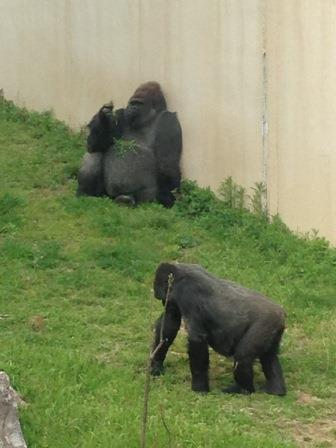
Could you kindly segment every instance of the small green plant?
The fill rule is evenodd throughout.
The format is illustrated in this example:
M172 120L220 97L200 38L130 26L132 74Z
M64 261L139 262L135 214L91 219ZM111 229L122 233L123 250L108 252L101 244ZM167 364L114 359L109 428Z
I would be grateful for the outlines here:
M199 245L199 241L191 235L185 234L187 235L180 236L176 241L177 245L182 249L190 249L198 246Z
M14 196L8 193L0 195L0 233L9 233L14 230L20 225L22 220L19 212L23 204L23 200L19 197Z
M197 217L207 214L213 210L216 204L217 199L214 193L208 188L202 188L198 187L196 181L184 180L181 185L181 195L179 200L177 203L177 208L180 214L184 216Z
M267 217L268 215L267 200L267 190L266 185L262 182L256 182L254 187L251 189L255 192L250 196L249 197L251 201L251 206L252 212L259 216Z
M114 149L117 154L121 157L122 157L129 152L136 152L138 148L135 141L133 140L128 140L120 138L121 139L115 139L113 146Z
M224 202L225 206L232 208L241 209L245 208L245 189L234 182L231 176L230 176L221 184L218 191L220 199Z

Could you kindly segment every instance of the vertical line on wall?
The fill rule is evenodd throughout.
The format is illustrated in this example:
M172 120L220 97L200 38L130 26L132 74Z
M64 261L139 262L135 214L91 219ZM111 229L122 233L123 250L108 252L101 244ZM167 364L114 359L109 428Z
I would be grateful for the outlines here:
M137 65L137 71L138 71L137 75L138 81L137 81L138 83L142 76L142 74L141 55L143 50L142 47L142 38L143 40L142 31L142 25L143 27L142 18L142 1L138 0L138 38Z
M269 151L269 144L268 136L269 132L268 115L268 77L267 54L267 0L262 0L262 13L261 11L262 19L261 30L262 36L262 181L265 186L265 192L263 200L264 200L263 206L265 211L268 211L268 173Z

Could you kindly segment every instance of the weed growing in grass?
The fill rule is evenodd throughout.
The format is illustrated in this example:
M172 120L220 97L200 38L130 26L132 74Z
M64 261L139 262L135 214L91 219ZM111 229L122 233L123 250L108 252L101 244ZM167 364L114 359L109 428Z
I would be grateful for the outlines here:
M203 189L198 187L195 181L186 180L182 182L181 189L181 196L176 208L180 215L186 217L198 217L203 215L208 214L215 209L216 203L216 198L214 193L208 188Z
M219 189L219 196L224 203L226 207L231 208L238 209L242 209L245 207L246 197L246 193L244 188L234 183L232 177L228 177L221 185Z
M291 232L279 217L270 217L262 210L262 188L255 192L254 214L248 211L248 197L231 179L225 182L220 196L189 181L183 182L180 199L172 209L163 209L159 204L145 204L134 209L119 207L107 198L76 198L74 176L85 148L83 135L72 132L49 114L31 113L0 99L0 265L0 331L1 337L0 368L6 370L29 406L21 412L24 434L30 448L99 447L139 447L139 431L150 323L161 310L160 304L153 300L153 317L149 306L154 271L160 261L181 261L201 264L215 274L263 292L283 305L289 317L281 355L289 394L282 400L257 393L251 397L225 397L219 392L231 379L232 367L229 361L211 353L211 393L204 398L190 392L184 334L179 335L168 358L165 376L153 382L149 410L148 446L167 447L167 434L162 424L161 411L170 430L174 447L192 448L229 446L234 448L295 447L295 430L318 421L333 422L335 409L336 341L336 252L325 240L314 235L299 237ZM261 374L256 370L256 385L261 384ZM324 441L315 439L315 447Z
M261 182L257 182L253 188L252 186L252 188L254 192L252 196L250 196L251 202L251 206L253 213L254 213L259 216L266 216L266 218L268 214L267 205L267 192L265 184Z
M8 193L5 193L0 196L0 234L9 233L13 232L20 226L22 221L20 216L19 209L23 207L24 201L19 197L14 196Z

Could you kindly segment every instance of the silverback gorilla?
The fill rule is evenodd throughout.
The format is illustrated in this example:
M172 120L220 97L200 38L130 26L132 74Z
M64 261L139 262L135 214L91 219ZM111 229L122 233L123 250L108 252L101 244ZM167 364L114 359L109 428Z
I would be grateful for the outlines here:
M209 362L208 345L220 354L234 359L234 384L222 391L228 393L251 393L255 391L253 379L253 361L259 358L266 381L266 392L275 395L286 395L286 389L281 367L277 354L284 327L285 313L281 307L260 294L229 281L216 278L200 266L195 264L161 263L157 269L154 282L154 291L155 297L162 300L166 307L166 312L156 321L151 370L153 376L160 375L163 371L163 363L169 348L176 336L181 324L181 318L184 319L188 334L188 347L189 361L192 379L192 390L199 392L209 392L208 372ZM171 273L173 281L166 304L165 304L168 287L168 278ZM161 324L163 320L163 341L160 345Z
M139 86L130 99L125 109L119 109L113 112L113 103L103 105L89 123L89 133L87 141L87 147L88 151L84 158L78 177L78 195L87 195L98 196L107 195L116 201L135 205L142 202L158 201L166 207L170 207L176 202L172 191L180 186L181 177L180 162L182 147L182 132L176 113L172 113L167 110L166 101L159 84L155 82L148 82ZM127 142L133 146L132 150L119 152L120 142Z

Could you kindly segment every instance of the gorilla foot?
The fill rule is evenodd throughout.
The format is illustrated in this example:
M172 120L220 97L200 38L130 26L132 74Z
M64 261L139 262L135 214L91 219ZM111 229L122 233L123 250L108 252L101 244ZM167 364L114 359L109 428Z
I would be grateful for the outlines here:
M162 363L155 361L153 361L151 367L151 375L154 376L159 376L163 374L164 374L164 367Z
M130 195L120 195L115 198L114 199L115 202L120 205L126 205L124 206L134 207L136 204L134 197Z
M240 394L249 395L254 392L254 390L252 391L246 390L248 389L243 389L242 387L235 383L228 387L223 389L222 390L223 393L232 394Z
M205 394L209 392L209 386L207 382L199 382L193 381L192 384L192 389L193 391L198 393Z
M279 384L281 385L276 384L274 385L270 384L266 384L265 391L267 393L272 395L283 396L287 393L285 385Z
M161 191L158 196L157 198L158 202L164 206L166 208L172 208L176 200L176 199L172 192L168 191Z

